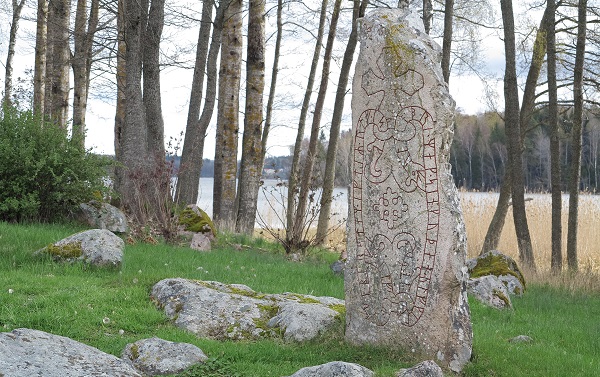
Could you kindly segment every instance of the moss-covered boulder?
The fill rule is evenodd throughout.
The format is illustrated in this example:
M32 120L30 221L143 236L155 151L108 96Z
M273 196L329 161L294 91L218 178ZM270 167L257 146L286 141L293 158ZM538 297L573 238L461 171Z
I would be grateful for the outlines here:
M51 256L58 261L75 261L80 260L91 265L102 267L120 267L123 259L124 244L123 240L108 230L104 229L93 229L75 234L48 246L36 252L38 254L46 254Z
M506 287L509 293L519 296L523 294L526 288L526 282L524 276L516 262L510 257L496 250L492 250L466 262L469 274L472 279L490 275L496 276Z
M182 230L197 233L204 233L205 235L209 235L213 238L216 237L217 233L215 225L207 213L195 205L191 205L184 209L178 216L178 223Z

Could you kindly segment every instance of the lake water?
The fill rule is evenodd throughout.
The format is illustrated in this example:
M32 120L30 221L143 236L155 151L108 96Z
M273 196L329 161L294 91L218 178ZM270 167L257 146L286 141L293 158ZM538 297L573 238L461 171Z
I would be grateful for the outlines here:
M281 227L285 214L285 210L287 203L287 187L283 185L281 180L267 179L259 191L257 221L255 226L260 227L264 224L274 227ZM334 197L332 205L332 222L345 221L348 211L348 191L346 187L339 187L334 189ZM212 216L212 210L213 178L200 178L198 206ZM459 196L463 205L470 204L497 203L498 193L480 192L468 192L460 191ZM582 194L580 198L580 204L596 206L600 212L600 196L596 195ZM551 194L526 194L526 197L536 203L551 206ZM315 206L320 200L321 190L315 192L313 203L309 208L309 213L314 216L313 226L317 225L318 214L315 210ZM568 206L569 194L563 194L563 206L566 210Z
M285 216L285 209L287 205L287 188L281 181L273 179L266 179L259 191L257 220L256 223L257 227L262 227L263 224L267 224L272 227L281 227ZM346 221L348 205L347 187L334 188L334 197L331 208L332 217L332 221ZM212 201L214 181L213 178L200 178L199 192L197 204L198 206L212 216ZM310 214L314 215L314 219L313 226L317 226L318 214L315 210L315 204L319 203L321 194L321 190L315 192L314 199L308 210Z

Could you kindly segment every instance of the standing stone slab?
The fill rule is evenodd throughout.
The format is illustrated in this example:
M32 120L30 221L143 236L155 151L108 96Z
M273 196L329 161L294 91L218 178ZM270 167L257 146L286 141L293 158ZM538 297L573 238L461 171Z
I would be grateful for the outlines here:
M466 290L466 235L456 188L453 182L448 161L453 130L454 103L443 80L440 65L440 48L424 33L421 18L408 10L395 9L374 11L362 19L360 31L361 48L353 83L352 111L353 115L353 179L348 230L348 256L345 276L347 318L346 339L353 344L369 344L401 348L427 359L436 358L440 365L459 372L471 356L472 332Z

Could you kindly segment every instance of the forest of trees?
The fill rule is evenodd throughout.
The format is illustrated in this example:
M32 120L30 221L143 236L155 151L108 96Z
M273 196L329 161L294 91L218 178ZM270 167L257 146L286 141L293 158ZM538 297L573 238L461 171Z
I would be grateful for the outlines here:
M498 106L493 90L483 90L490 110L482 115L458 114L451 160L457 185L472 190L500 190L500 198L483 249L494 248L511 202L521 262L535 268L524 203L524 190L551 191L553 200L553 219L560 219L561 192L570 193L567 257L570 269L577 269L576 244L577 205L580 188L594 192L598 187L598 123L594 112L597 107L600 5L596 1L576 0L519 1L517 13L511 0L496 2L485 0L399 1L204 0L193 4L156 0L103 2L99 0L39 0L34 4L13 0L1 12L11 30L0 29L3 42L8 40L3 105L32 111L71 133L84 147L88 99L97 96L114 103L114 146L117 163L114 185L122 206L139 226L154 223L166 233L174 207L196 203L208 128L215 128L213 219L220 230L251 234L254 230L257 200L270 134L275 127L288 127L291 147L285 235L281 240L288 253L301 252L310 244L321 244L327 232L333 186L350 182L348 131L342 131L350 92L351 70L358 48L358 19L374 7L411 7L422 15L424 30L440 42L442 74L451 89L463 75L478 76L490 89L495 78L504 82L503 107ZM175 196L171 196L171 172L165 164L165 128L161 74L166 70L193 69L186 109L187 115ZM499 35L504 47L504 72L492 78L482 52L486 36ZM35 52L31 82L13 77L16 43L26 43ZM316 237L307 242L305 225L314 186L323 187ZM560 259L561 224L553 220L553 261ZM197 43L193 46L178 44L178 33L197 30ZM300 67L280 62L285 50L289 58L310 57ZM19 22L32 20L36 29L18 35ZM296 114L292 120L278 121L281 112ZM291 90L304 93L301 100L292 100ZM335 98L328 98L330 86L334 88Z

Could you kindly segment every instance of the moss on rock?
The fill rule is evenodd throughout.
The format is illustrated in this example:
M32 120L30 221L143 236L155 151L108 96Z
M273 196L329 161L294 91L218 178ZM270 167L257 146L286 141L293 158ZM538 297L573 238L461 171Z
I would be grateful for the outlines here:
M477 259L477 263L470 271L470 278L475 278L485 276L487 275L502 276L510 275L516 277L521 283L524 289L526 288L526 284L524 276L515 261L508 257L498 252L491 251L485 254L481 257Z
M179 215L179 225L183 226L185 231L189 231L199 233L212 233L213 237L217 235L216 227L213 222L207 213L201 209L196 207L188 207L182 211Z
M46 247L46 252L52 256L56 257L65 258L78 258L82 256L83 252L81 242L73 242L62 245L51 244Z

